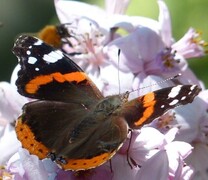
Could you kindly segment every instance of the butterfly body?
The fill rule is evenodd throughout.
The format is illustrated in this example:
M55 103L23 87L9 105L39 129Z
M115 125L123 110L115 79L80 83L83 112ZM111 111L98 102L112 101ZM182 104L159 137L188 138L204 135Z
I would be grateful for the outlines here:
M195 96L199 93L200 89L195 85L180 85L163 89L148 93L132 100L128 101L128 93L104 97L94 84L78 65L77 65L66 55L60 51L55 49L36 38L28 36L20 36L16 42L13 49L14 54L18 57L21 68L18 74L18 78L16 82L19 93L27 97L37 99L24 105L22 114L18 119L16 127L17 137L21 142L23 147L27 149L31 154L35 154L41 159L49 157L61 165L63 169L70 170L84 170L96 167L104 163L112 157L122 145L127 137L129 128L133 129L137 129L150 122L161 115L168 110L182 104L186 104L192 102Z

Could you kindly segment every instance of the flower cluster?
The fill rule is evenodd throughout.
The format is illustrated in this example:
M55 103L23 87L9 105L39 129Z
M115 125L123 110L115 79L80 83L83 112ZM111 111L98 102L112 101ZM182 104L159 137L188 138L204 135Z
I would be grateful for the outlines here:
M188 66L187 60L194 57L205 56L205 48L206 43L200 38L200 34L191 27L187 32L179 41L174 41L171 32L171 25L169 12L167 7L163 0L157 0L159 8L159 16L158 21L143 17L123 15L129 3L129 0L106 0L106 9L105 11L95 6L79 2L73 1L55 0L56 11L61 24L66 24L67 30L71 36L67 37L67 43L63 43L62 50L72 56L74 61L84 70L95 83L104 96L115 94L123 93L127 91L136 90L130 94L130 99L137 97L156 88L161 88L173 85L182 84L196 84L202 88L202 91L192 104L177 108L168 112L148 125L132 132L116 155L108 162L92 170L81 172L64 171L51 161L47 159L41 161L35 156L29 154L27 150L21 148L21 143L17 140L14 129L14 123L21 111L22 106L29 100L19 95L14 84L16 78L16 70L14 70L11 84L4 82L0 82L0 155L0 164L4 165L0 170L0 177L4 179L78 179L153 179L151 178L164 180L171 179L208 179L208 145L208 115L207 111L208 107L208 93L203 84L195 75ZM178 74L182 74L180 77L171 81L164 81L170 77L173 77Z

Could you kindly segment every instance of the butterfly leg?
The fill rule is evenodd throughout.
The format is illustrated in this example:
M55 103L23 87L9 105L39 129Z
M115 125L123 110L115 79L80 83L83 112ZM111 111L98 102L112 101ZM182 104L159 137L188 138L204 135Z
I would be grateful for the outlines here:
M47 156L49 158L53 161L54 161L59 164L67 164L67 162L65 158L61 156L59 157L58 158L54 152L50 152Z
M127 161L131 169L133 169L133 165L135 167L139 167L141 166L137 164L135 160L131 157L129 155L129 151L131 146L132 138L132 131L133 130L129 129L130 136L129 143L127 151Z
M53 152L49 152L51 153L48 153L47 157L51 159L53 161L57 160L56 159L56 154Z
M56 158L56 162L59 164L67 164L67 160L63 157L61 156Z

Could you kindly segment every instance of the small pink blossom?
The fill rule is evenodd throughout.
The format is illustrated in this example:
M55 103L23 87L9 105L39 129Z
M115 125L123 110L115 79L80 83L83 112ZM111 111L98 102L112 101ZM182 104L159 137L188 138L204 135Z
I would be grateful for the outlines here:
M173 128L164 135L155 129L149 127L141 129L141 134L136 138L132 148L130 149L129 154L136 162L144 162L141 164L141 168L138 172L136 178L146 179L150 179L150 176L161 177L160 179L164 179L180 177L179 179L183 179L183 176L188 173L191 174L193 174L187 171L187 167L184 171L183 169L185 164L184 159L191 153L192 147L188 143L177 141L173 141L178 130L177 128ZM148 159L139 160L135 158L140 157L145 157ZM135 154L136 153L140 153L143 152L143 155ZM151 169L151 173L146 172ZM143 131L143 137L142 135ZM186 171L187 173L184 173Z
M37 156L31 155L29 154L27 150L21 149L19 149L18 153L14 154L7 164L7 169L11 174L15 175L15 180L20 180L25 179L34 180L38 179L41 180L50 179L50 176L53 176L52 180L53 178L54 180L54 172L57 168L56 164L55 167L51 161L50 165L50 169L54 168L53 169L51 173L47 171L48 169L44 167L44 161L40 161Z
M190 28L186 34L178 41L172 45L172 48L178 52L176 53L178 53L183 56L183 57L188 59L191 58L204 56L205 54L206 53L204 48L208 45L207 44L204 40L201 39L200 35L201 34L192 28Z
M12 85L6 82L0 82L0 125L2 124L13 123L17 118L20 114L21 110L21 107L27 102L26 98L22 97L16 90Z
M15 124L15 121L18 117L20 115L22 106L27 102L26 98L25 98L18 94L15 88L10 84L6 82L0 82L0 155L1 153L0 160L0 164L5 164L12 155L17 151L20 146L20 142L17 140L16 135L14 128Z
M136 179L146 180L147 179L152 179L154 176L154 179L167 180L168 178L168 159L167 155L164 150L162 151L161 151L156 154L142 166L136 177ZM157 162L159 163L154 163ZM150 171L151 169L151 173ZM152 171L153 170L155 171Z
M208 155L208 149L207 144L202 143L198 142L194 142L196 143L193 143L194 148L192 153L187 157L186 161L188 165L193 167L193 173L194 171L193 179L200 180L206 180L208 177L207 173L208 165L208 158L207 153Z
M189 59L190 58L199 57L204 56L206 52L205 48L207 45L207 44L200 36L201 34L192 28L191 27L188 31L179 41L175 42L174 41L172 37L171 22L170 14L168 9L166 5L163 0L158 0L159 10L159 16L160 32L163 42L165 43L167 47L170 47L179 54L185 58Z
M193 148L192 152L185 160L186 164L192 167L194 179L198 179L196 178L199 177L202 179L206 179L207 175L206 171L208 167L208 164L205 157L207 153L208 152L206 147L208 142L207 133L208 135L208 119L207 108L208 106L207 101L208 97L207 90L205 90L200 93L198 97L194 100L192 104L189 104L180 108L176 108L176 109L171 111L174 113L171 120L171 117L170 118L166 125L163 127L167 127L166 131L171 128L176 127L180 128L179 129L175 139L179 141L183 141L189 143ZM168 115L163 115L160 119L160 124L165 121L169 117L164 117Z
M16 134L14 128L14 127L9 124L4 128L4 130L2 134L1 133L0 142L0 152L1 156L0 159L0 164L5 164L12 155L18 151L18 150L21 146L20 142L17 139Z

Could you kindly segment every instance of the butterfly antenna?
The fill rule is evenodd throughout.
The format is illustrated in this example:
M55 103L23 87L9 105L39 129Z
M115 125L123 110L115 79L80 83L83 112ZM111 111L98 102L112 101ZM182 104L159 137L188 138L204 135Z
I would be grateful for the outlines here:
M117 75L118 79L119 92L119 96L121 92L120 79L120 71L118 67L118 77ZM120 60L120 54L121 50L119 48L118 51L118 66L119 68Z
M142 89L148 88L154 86L158 86L156 85L162 84L168 81L173 80L177 78L183 74L179 73L174 76L170 76L172 77L167 78L164 80L159 81L155 83L145 86L144 86L140 88L139 87L140 91ZM136 90L132 90L131 92L139 91L138 90L139 89L134 89Z

